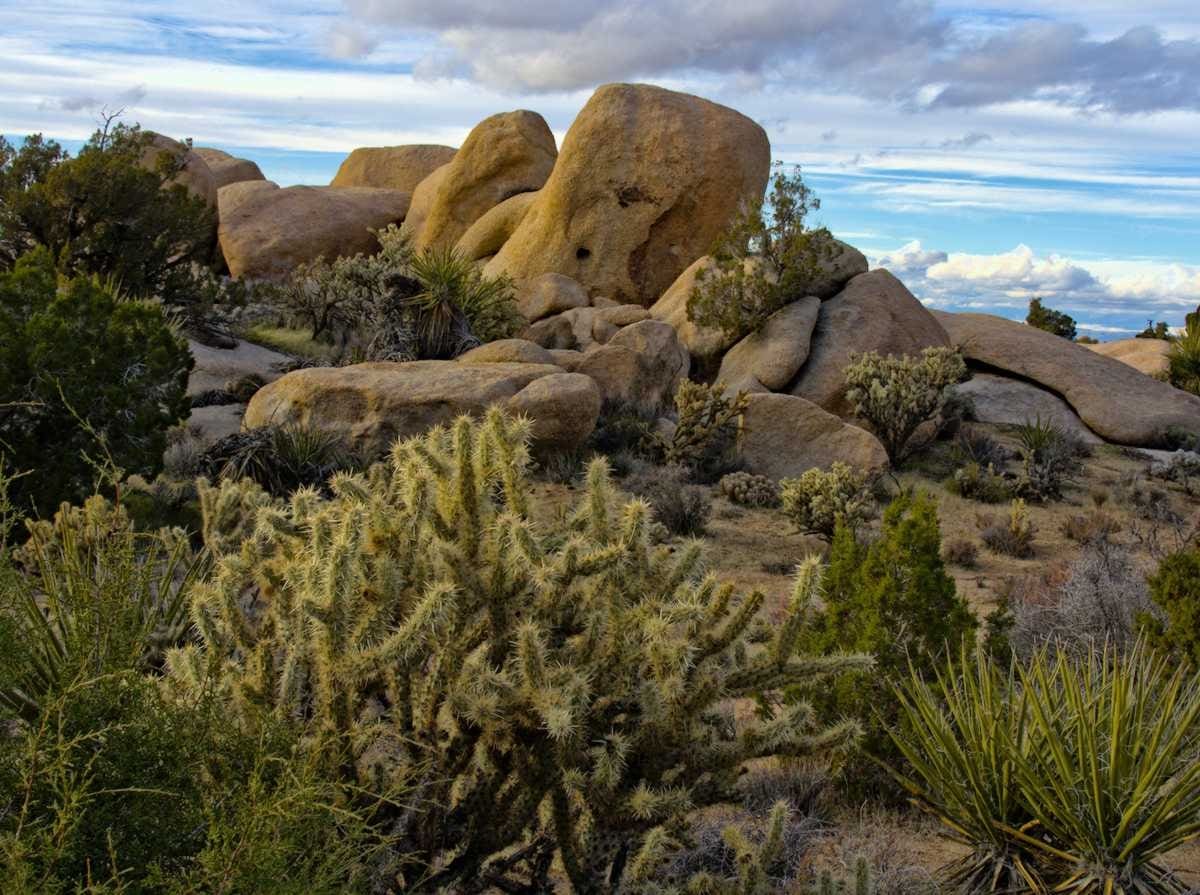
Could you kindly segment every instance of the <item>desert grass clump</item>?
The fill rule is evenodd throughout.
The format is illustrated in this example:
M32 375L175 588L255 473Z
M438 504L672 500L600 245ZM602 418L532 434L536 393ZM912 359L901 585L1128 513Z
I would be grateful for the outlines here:
M1009 451L994 438L976 427L963 427L954 440L954 450L964 464L973 463L985 468L989 466L1002 471L1009 458Z
M624 483L625 489L649 503L653 520L660 524L672 535L694 537L703 536L712 513L712 503L708 489L690 482L690 472L680 466L666 467L640 464L641 471L627 477Z
M836 460L827 471L816 468L808 470L797 478L785 479L780 482L780 494L784 514L801 533L820 537L827 541L831 540L839 524L853 530L867 519L873 507L870 480L866 473Z
M990 464L985 468L974 462L970 462L956 470L953 476L944 485L949 492L963 498L989 504L995 504L1011 498L1011 489L1007 480Z
M974 569L978 562L978 547L973 541L963 538L948 541L944 546L942 553L943 560L948 564L967 569Z
M651 879L671 849L672 834L690 811L727 800L745 761L760 757L819 754L848 745L858 730L852 721L822 726L807 703L792 704L770 718L747 718L733 723L717 709L724 700L755 697L778 701L783 688L867 664L859 657L797 658L797 640L821 573L815 560L802 566L787 613L772 630L755 624L763 595L742 596L701 572L699 545L673 550L649 545L650 509L642 500L618 506L602 458L589 464L586 494L560 530L546 531L530 516L529 422L513 420L494 409L483 422L466 419L396 445L387 460L364 474L334 476L328 500L300 489L286 503L255 501L245 480L204 493L206 514L225 506L212 576L191 591L196 640L169 655L170 680L182 693L212 687L234 725L261 713L304 720L325 740L351 749L338 772L372 793L411 785L414 798L384 813L398 850L414 861L393 883L431 891L488 886L548 892L553 860L575 891L594 891L601 880L616 888L631 876ZM226 534L235 506L257 506L239 542Z
M362 463L339 433L295 425L261 427L232 434L211 445L200 458L200 473L211 478L250 478L276 497L284 497L302 487L323 488L334 473L358 468Z
M967 370L961 355L955 350L947 348L926 348L919 357L890 355L882 356L873 351L853 356L843 372L847 383L847 397L857 415L865 420L883 444L893 465L900 465L917 448L911 441L919 426L937 416L945 400L944 394L947 387L966 378Z
M1021 559L1031 557L1034 552L1034 537L1036 533L1036 527L1029 518L1028 510L1024 500L1017 498L1012 501L1007 516L1001 519L989 514L976 516L977 525L980 529L982 542L995 553Z
M737 471L723 476L719 483L719 489L722 495L734 503L744 506L766 508L778 506L780 502L780 488L776 482L765 476L753 474L743 471Z

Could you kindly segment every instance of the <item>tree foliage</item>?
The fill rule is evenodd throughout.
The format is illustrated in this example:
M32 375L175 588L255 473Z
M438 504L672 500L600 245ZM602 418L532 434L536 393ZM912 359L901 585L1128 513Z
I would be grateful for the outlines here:
M1028 325L1073 341L1076 336L1076 323L1074 319L1065 313L1045 307L1040 298L1035 298L1030 301L1026 321Z
M1164 622L1147 621L1155 630L1155 641L1157 645L1189 660L1193 667L1200 668L1200 547L1192 547L1167 556L1148 580L1151 598L1165 616Z

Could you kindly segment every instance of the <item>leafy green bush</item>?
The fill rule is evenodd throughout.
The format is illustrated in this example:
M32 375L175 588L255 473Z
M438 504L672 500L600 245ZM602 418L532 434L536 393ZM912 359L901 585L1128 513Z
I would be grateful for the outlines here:
M918 427L936 416L942 406L946 387L964 379L967 374L965 363L957 350L946 348L926 348L919 358L893 355L883 356L873 352L853 356L843 372L848 385L847 398L854 407L856 415L864 419L881 441L894 465L902 463L914 449L910 442Z
M207 262L215 229L214 213L201 198L190 195L184 186L170 183L182 170L185 157L160 150L154 167L143 166L143 157L151 151L153 136L136 128L120 125L97 132L73 159L58 144L35 135L26 139L20 150L0 139L0 270L12 267L20 256L37 247L45 247L64 275L71 277L101 276L131 296L162 299L169 306L188 307L204 289L205 276L195 265Z
M13 468L34 473L14 481L12 499L19 505L49 516L63 500L79 500L92 492L95 468L89 457L111 462L127 473L152 474L161 467L167 429L188 414L187 377L193 363L184 340L156 304L122 299L115 291L92 278L78 278L59 283L49 251L38 249L19 260L12 271L0 274L0 450Z
M734 341L761 328L774 312L808 294L809 287L821 269L822 262L837 250L835 241L826 229L809 230L804 226L808 213L821 205L804 184L798 169L791 176L777 169L765 204L758 201L742 211L711 253L713 265L701 273L686 306L689 319L701 326L723 330Z
M952 663L929 685L916 672L896 690L907 722L892 735L913 771L898 775L912 795L940 818L973 853L945 870L956 890L973 892L1050 891L1093 895L1179 895L1189 890L1159 859L1195 836L1200 806L1200 679L1163 658L1137 648L1124 656L1108 651L1079 660L1063 652L1041 651L1025 666L1015 662L1007 675L985 661Z
M801 647L821 655L846 650L874 655L876 665L869 675L856 673L843 676L832 685L810 695L822 718L854 717L863 719L866 727L863 747L870 755L893 756L886 730L899 721L898 710L890 695L891 685L903 677L910 665L922 672L931 670L977 628L977 621L965 601L957 594L953 578L946 572L941 555L941 538L935 502L928 494L900 494L884 512L880 537L869 545L860 544L847 526L839 526L832 543L822 585L823 604L806 630ZM860 760L847 777L854 787L868 791L883 784L883 779Z
M1165 558L1148 580L1151 598L1165 616L1165 621L1157 623L1150 622L1155 631L1154 639L1157 645L1190 661L1194 668L1200 668L1200 546L1173 553Z
M861 658L792 659L804 612L820 578L815 560L802 567L790 608L753 651L747 643L763 595L737 599L732 588L700 576L700 548L654 549L647 543L648 506L638 501L616 509L603 459L589 467L587 495L563 527L547 532L531 519L527 424L493 411L483 423L464 420L401 444L367 475L336 475L329 501L302 489L286 503L273 502L244 481L202 489L206 541L217 557L214 573L192 592L197 640L169 655L170 682L184 693L215 688L231 724L244 724L258 712L311 719L314 729L353 751L336 762L346 782L376 791L416 784L419 801L379 809L400 850L417 861L399 887L418 881L425 890L474 885L549 891L548 872L555 855L576 891L593 891L600 880L619 888L624 872L651 862L687 812L725 799L745 761L756 756L817 754L847 743L857 730L851 722L821 728L802 702L771 719L727 719L718 708L726 700L766 693L866 664Z
M1076 323L1068 314L1044 307L1040 298L1035 298L1030 301L1026 321L1028 325L1053 334L1069 340L1074 340L1076 336Z
M798 478L784 479L779 483L781 500L784 514L796 527L799 532L831 540L839 524L853 531L867 518L873 508L870 482L866 473L836 460L827 471L815 468L806 471Z

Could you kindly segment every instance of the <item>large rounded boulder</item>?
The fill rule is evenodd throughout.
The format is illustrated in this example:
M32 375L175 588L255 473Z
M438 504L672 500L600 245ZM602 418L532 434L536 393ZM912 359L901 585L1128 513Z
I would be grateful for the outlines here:
M512 196L540 189L550 175L557 155L554 137L542 116L526 109L491 116L475 126L451 161L437 169L420 184L419 196L415 197L413 217L404 228L417 251L427 248L453 248L471 226L487 212Z
M631 406L646 412L656 412L671 401L681 380L687 377L690 366L690 356L669 325L653 320L644 320L620 329L607 343L584 353L575 370L592 378L597 384L604 402Z
M816 296L808 296L779 310L768 319L761 329L745 337L726 353L722 361L716 381L729 392L745 391L749 392L778 391L787 386L808 358L812 335L820 312L821 302Z
M219 149L203 147L197 147L194 151L207 165L211 173L217 190L232 183L252 181L264 181L265 177L257 164L251 160L236 157Z
M156 169L163 154L182 158L182 168L169 183L184 186L190 194L201 199L210 207L215 207L217 199L217 184L209 167L203 158L196 152L183 143L158 133L146 132L151 138L142 155L140 161L141 165L150 170Z
M796 477L813 468L828 469L836 460L867 471L884 470L888 465L888 457L882 445L872 434L837 417L809 401L789 394L749 394L738 442L738 458L747 471L777 479Z
M989 314L933 312L953 342L972 365L1030 381L1061 396L1093 432L1107 440L1122 444L1154 448L1169 446L1171 429L1200 436L1200 398L1150 377L1123 362L1034 327Z
M472 261L478 261L496 254L517 228L538 195L537 191L517 194L505 200L488 211L473 223L459 240L455 247L456 252Z
M951 342L936 318L888 270L880 269L854 277L839 294L821 304L807 360L789 390L792 395L804 398L839 416L853 416L853 409L846 398L847 384L843 373L853 355L871 351L884 355L918 355L927 347L947 347Z
M403 221L409 205L409 194L389 189L295 186L282 189L270 181L253 181L232 184L221 189L218 196L219 244L232 277L282 279L303 262L378 251L378 243L372 231Z
M552 174L519 225L485 270L490 274L507 274L519 281L550 272L565 274L582 283L591 295L650 306L687 266L707 251L745 203L762 199L770 169L770 146L765 132L757 123L731 109L697 97L647 85L614 84L598 88L569 129Z
M353 150L342 163L329 186L336 187L370 187L392 189L412 193L419 183L440 167L452 161L457 150L452 147L432 144L416 144L384 147L363 147Z
M582 446L593 429L600 410L600 396L594 383L586 377L566 373L558 366L521 363L463 363L431 360L403 363L373 362L337 368L311 368L294 371L257 391L247 407L244 423L247 428L291 424L339 433L355 447L373 456L381 456L397 439L420 435L437 425L443 425L464 414L479 416L495 404L532 418L535 449L541 450L569 450Z

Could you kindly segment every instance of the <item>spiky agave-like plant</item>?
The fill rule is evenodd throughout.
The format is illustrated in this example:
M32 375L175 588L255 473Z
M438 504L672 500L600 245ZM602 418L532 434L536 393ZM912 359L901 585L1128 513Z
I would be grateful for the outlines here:
M762 594L737 599L733 588L702 574L698 544L672 553L650 545L648 507L636 500L615 511L606 463L596 459L589 468L587 493L564 532L547 532L531 518L527 477L529 424L493 411L482 424L465 419L395 446L388 461L361 475L340 475L331 480L332 500L299 490L286 505L209 493L205 507L256 506L252 535L218 557L214 575L195 591L192 614L201 642L171 655L172 678L184 688L201 687L211 673L235 714L263 710L310 719L330 736L355 744L355 776L365 785L385 787L401 778L415 786L416 804L394 818L399 841L427 869L404 883L415 890L543 884L555 855L576 892L613 891L652 833L679 829L686 811L728 798L743 762L764 755L808 755L847 744L857 731L852 722L818 730L808 705L792 705L776 718L736 723L724 708L730 701L865 665L862 657L800 658L792 655L805 610L820 577L815 560L802 567L786 622L750 641Z

